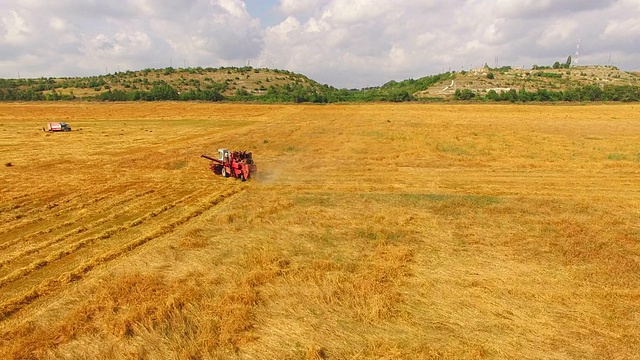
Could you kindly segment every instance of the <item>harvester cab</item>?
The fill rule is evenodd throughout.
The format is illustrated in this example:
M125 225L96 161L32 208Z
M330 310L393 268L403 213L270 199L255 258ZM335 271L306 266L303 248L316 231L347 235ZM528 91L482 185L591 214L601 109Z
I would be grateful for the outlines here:
M229 158L229 154L230 154L228 149L218 149L219 156L219 160L225 162L227 162Z

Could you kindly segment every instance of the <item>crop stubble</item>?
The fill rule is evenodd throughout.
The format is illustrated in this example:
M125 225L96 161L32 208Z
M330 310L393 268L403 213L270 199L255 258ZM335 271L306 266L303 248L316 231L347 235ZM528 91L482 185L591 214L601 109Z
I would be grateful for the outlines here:
M640 355L639 271L640 123L634 117L638 106L356 105L313 106L161 103L153 104L38 103L0 105L0 161L14 165L0 171L0 305L0 348L14 357L182 357L251 356L265 358L362 357L448 358L517 357L527 358L632 357ZM212 175L200 153L213 154L218 147L253 150L260 176L246 184ZM50 135L39 130L47 120L68 121L75 131Z

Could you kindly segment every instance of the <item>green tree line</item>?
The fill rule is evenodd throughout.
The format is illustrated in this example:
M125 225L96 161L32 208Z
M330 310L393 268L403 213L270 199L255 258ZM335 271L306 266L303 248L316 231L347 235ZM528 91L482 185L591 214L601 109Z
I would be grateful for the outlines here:
M284 76L290 82L276 84L271 82L268 76L264 82L258 81L254 89L239 88L231 95L222 95L235 80L229 79L216 83L207 73L221 72L249 78L250 74L267 70L248 67L232 68L147 69L137 72L126 71L108 75L79 78L0 79L0 101L56 101L77 99L74 95L59 89L78 88L95 90L95 95L82 97L83 100L114 101L231 101L274 103L325 103L348 102L399 102L418 101L413 95L426 89L439 82L445 82L455 78L457 73L446 73L415 79L388 82L382 86L359 89L338 89L328 85L321 85L301 75L282 70L268 70L275 74ZM602 87L595 85L588 85L560 91L543 89L529 91L523 89L498 92L492 90L486 93L480 93L467 89L455 91L454 100L526 102L535 101L547 102L562 101L640 101L639 87L628 85L609 85ZM181 77L170 83L160 78L160 74L168 75L178 72L205 76L195 78ZM561 74L540 72L536 76L561 77ZM554 64L554 68L571 66L570 56L564 64ZM490 70L500 72L509 70L510 66ZM156 80L151 80L146 76L156 73ZM433 100L422 98L422 101Z
M563 101L578 102L610 101L617 102L635 102L640 101L640 87L629 85L606 85L602 87L595 85L585 85L585 86L573 88L561 91L557 91L545 89L539 89L535 91L528 91L523 88L518 91L514 89L498 92L491 90L482 95L468 89L456 90L454 94L454 100L465 100L521 102L530 102L534 101L545 102L559 102Z

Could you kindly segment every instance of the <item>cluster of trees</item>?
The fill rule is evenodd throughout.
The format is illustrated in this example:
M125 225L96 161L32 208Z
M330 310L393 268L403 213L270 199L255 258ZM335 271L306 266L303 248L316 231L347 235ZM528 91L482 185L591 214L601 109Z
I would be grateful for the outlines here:
M284 70L268 70L277 74L283 74L285 82L273 82L268 78L257 81L256 88L250 90L238 85L233 78L228 78L223 82L216 82L210 77L185 77L162 79L161 74L167 75L179 72L202 75L211 72L223 72L227 74L237 74L236 81L241 76L248 79L251 73L258 73L263 70L249 67L235 68L201 68L175 69L170 67L166 69L145 69L139 72L125 72L96 77L55 79L51 78L29 79L0 79L0 101L72 100L76 98L73 94L61 94L59 88L94 88L95 95L82 98L103 101L249 101L269 103L324 103L347 102L404 102L417 100L413 94L424 90L439 82L455 79L456 73L445 73L421 78L416 80L390 81L381 86L358 89L339 89L326 85L321 85L301 75ZM481 94L468 89L456 90L454 100L501 101L518 102L541 101L547 102L562 101L640 101L640 88L636 86L606 86L589 85L560 91L541 89L532 92L524 89L499 92L493 91ZM561 73L538 71L534 76L563 78ZM511 66L491 69L485 65L491 72L486 76L492 78L495 72L501 73L510 70ZM565 68L571 65L570 55L564 64L556 63L553 68ZM223 96L232 84L236 92L232 95ZM155 72L155 80L151 80L146 76ZM552 67L534 66L534 69L548 69Z
M233 96L223 96L217 88L206 90L199 89L180 92L176 89L163 81L154 82L151 91L133 90L110 90L95 97L99 100L106 101L138 101L185 100L220 101L224 100L235 101L254 101L268 103L324 103L347 102L373 102L377 101L402 102L415 100L413 93L427 88L443 79L450 78L452 74L446 73L417 79L410 79L398 82L391 81L380 87L374 87L362 89L339 89L326 85L317 84L301 78L294 82L281 85L272 85L267 88L257 89L253 92L243 89L237 89Z
M571 67L572 59L571 55L570 57L569 55L567 59L564 64L557 61L551 66L543 66L533 65L532 69L534 70L551 69L549 68L558 69L567 69Z
M57 80L53 78L23 79L0 79L0 89L21 89L28 88L32 90L41 92L54 90L62 88L98 88L107 85L107 83L103 77L86 77L84 78L65 78Z
M413 96L406 91L400 90L386 90L378 88L374 88L358 90L354 89L338 89L325 85L320 85L306 86L299 83L279 85L272 85L262 94L254 94L244 90L237 90L234 97L228 99L230 100L253 101L272 103L279 103L283 102L298 103L325 103L348 102L362 102L385 101L398 102L415 100Z
M382 86L359 89L339 89L326 85L320 85L302 75L296 74L286 70L268 70L274 73L284 75L290 82L283 84L272 84L267 87L259 81L259 88L248 90L243 87L235 90L234 95L222 96L234 80L227 79L225 83L218 83L209 78L179 78L176 83L170 83L159 78L160 74L167 75L179 72L202 75L213 72L223 72L227 74L239 74L248 77L250 73L258 73L263 70L249 67L205 68L174 69L170 67L165 69L145 69L138 72L129 71L95 77L53 79L54 78L26 79L0 79L0 101L75 100L74 94L61 94L55 90L63 88L94 89L97 95L82 98L102 101L161 101L165 100L184 101L194 100L205 101L254 101L271 103L282 102L299 103L370 102L379 101L402 102L415 100L412 94L425 89L443 79L451 77L451 73L401 81L391 81ZM155 74L158 79L152 80L147 76Z
M425 77L416 80L412 79L403 80L399 82L395 81L391 81L380 87L372 87L360 89L338 89L330 86L314 84L311 85L298 82L281 86L270 86L264 94L257 96L243 97L242 100L250 99L265 102L292 102L299 103L303 102L322 103L349 102L374 102L378 101L397 102L403 102L416 100L413 94L419 91L424 90L441 80L451 78L453 74L448 73Z
M48 101L71 100L75 99L75 95L65 94L61 94L53 90L49 93L45 93L36 90L32 88L21 90L23 89L0 89L0 101Z
M556 91L544 89L539 89L535 91L528 91L524 89L517 91L514 89L498 93L494 90L491 90L484 95L480 95L468 89L456 90L454 95L454 99L459 100L473 100L488 101L529 102L533 101L548 102L571 101L609 101L632 102L640 101L640 87L628 85L607 85L603 87L595 85L587 85L585 86L569 89L562 91Z
M299 84L289 84L281 86L270 86L264 94L257 95L244 90L237 90L234 96L226 97L216 90L204 90L198 89L180 92L168 84L155 85L150 91L134 90L130 91L118 90L109 90L96 95L95 99L102 101L251 101L270 103L279 103L283 102L302 103L369 102L378 101L403 102L416 100L407 90L390 88L372 88L357 90L338 89L327 86L306 87ZM585 86L559 91L544 89L529 92L525 89L496 92L492 89L485 94L479 94L469 89L455 90L454 100L474 100L479 101L514 102L605 101L636 102L640 100L640 87L628 85L607 85L603 87L594 85ZM0 101L54 101L75 99L75 95L61 94L54 90L45 93L29 89L0 89Z
M299 82L294 82L296 83L281 85L271 85L264 94L258 95L251 94L246 91L241 90L236 92L236 98L239 100L255 100L272 103L285 102L304 103L302 102L323 103L331 102L331 88L327 86L306 86Z
M178 101L176 100L187 101L199 100L202 101L221 101L225 99L223 95L219 92L214 90L191 90L180 93L174 88L169 85L155 85L150 91L134 90L130 91L116 90L109 90L100 94L96 98L103 101Z

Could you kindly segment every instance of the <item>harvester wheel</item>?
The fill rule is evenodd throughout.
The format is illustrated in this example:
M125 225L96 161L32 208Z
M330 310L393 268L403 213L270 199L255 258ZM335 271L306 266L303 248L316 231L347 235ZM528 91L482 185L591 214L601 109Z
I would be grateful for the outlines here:
M223 166L221 171L221 175L226 178L230 176L229 175L226 170L227 169Z
M242 182L246 181L246 179L244 173L241 173L240 176L241 181L244 181Z

